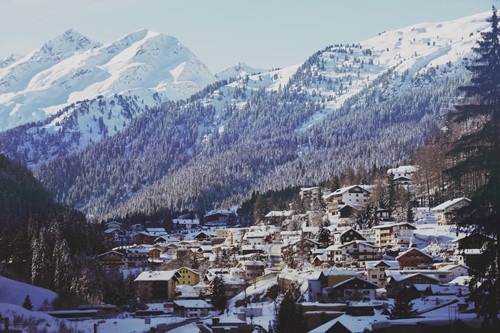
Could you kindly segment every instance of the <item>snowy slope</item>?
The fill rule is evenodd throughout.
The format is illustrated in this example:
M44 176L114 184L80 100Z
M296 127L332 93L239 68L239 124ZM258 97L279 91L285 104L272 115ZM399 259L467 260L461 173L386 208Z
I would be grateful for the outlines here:
M463 76L466 71L463 60L471 55L471 51L480 36L480 32L488 28L489 24L486 20L491 14L488 12L452 21L440 23L422 23L401 29L382 33L371 39L354 44L329 46L311 57L299 70L297 79L293 84L298 91L306 90L320 99L326 100L323 110L312 116L310 120L304 123L300 130L305 130L318 123L329 113L339 108L349 99L386 76L381 82L379 87L383 86L385 99L409 92L418 84L437 84L452 77Z
M245 105L246 98L241 98L241 93L234 95L232 89L236 89L247 94L253 90L264 89L270 91L276 91L288 85L291 91L306 92L324 106L299 128L297 132L303 132L320 123L330 113L341 107L347 100L380 81L384 89L384 99L411 91L416 84L435 84L466 73L463 60L470 56L472 48L480 36L480 32L488 28L489 24L486 20L491 14L488 12L452 21L439 23L422 23L397 30L382 33L371 39L357 43L343 45L339 44L329 46L313 55L303 64L289 66L281 69L261 72L255 75L250 75L244 64L218 74L221 79L236 78L228 86L217 91L215 95L205 97L205 101L212 104L218 109L227 103L234 103L241 108Z
M8 303L21 306L23 303L26 296L29 294L34 310L38 310L46 299L49 304L57 297L56 293L50 290L17 281L0 276L0 303Z
M267 72L268 70L262 68L258 68L252 67L240 61L239 63L220 72L215 74L216 78L219 80L225 80L229 81L232 79L242 76L257 74Z
M42 120L66 106L81 100L93 99L101 95L107 97L117 94L135 95L141 97L157 93L166 99L177 99L186 98L216 80L202 62L176 39L159 33L144 29L130 34L114 42L104 45L94 42L72 30L68 30L62 35L46 43L41 47L19 60L5 60L0 71L0 131L28 122Z

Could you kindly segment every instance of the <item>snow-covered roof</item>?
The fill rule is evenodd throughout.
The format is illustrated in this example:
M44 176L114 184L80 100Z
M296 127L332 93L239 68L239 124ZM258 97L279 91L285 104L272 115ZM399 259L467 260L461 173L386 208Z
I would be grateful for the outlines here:
M430 255L417 248L411 248L399 254L395 259L397 260L408 253L414 251L416 251L423 255L427 256L428 258L432 259L434 258Z
M265 266L265 264L261 261L255 261L248 260L244 261L240 261L241 265L246 266Z
M357 277L354 277L347 279L336 284L331 287L336 288L342 285L355 280L357 279L363 282L364 283L369 284L374 288L372 289L377 289L378 287L377 285L368 281L361 279Z
M372 193L371 192L371 186L367 185L350 185L352 186L343 187L333 192L326 196L327 197L335 196L340 195L354 188L358 187L365 191Z
M387 170L387 174L403 174L407 173L408 174L417 172L418 166L412 165L407 165L405 166L400 166L396 168L392 168Z
M139 275L134 281L136 282L143 281L168 281L172 279L177 271L178 270L171 270L169 271L145 271L140 274Z
M124 233L121 229L117 228L109 228L104 231L105 234L109 234L115 232Z
M399 282L399 281L403 281L418 275L422 275L434 280L437 282L441 281L435 276L443 272L431 270L386 270L385 273L387 277L391 277L395 280Z
M112 253L115 254L119 255L120 256L124 256L124 254L117 251L111 250L112 251L108 251L104 253L98 255L97 257L101 257Z
M470 268L466 266L461 264L449 264L451 265L446 265L439 268L438 270L443 271L449 271L459 267L461 267L468 270Z
M365 264L365 269L373 269L377 267L378 266L386 264L385 265L390 269L398 269L399 267L399 262L394 260L381 260L377 261L366 261Z
M186 308L212 308L213 306L205 301L197 299L192 299L194 300L174 300L173 303L178 306Z
M173 219L172 223L182 225L198 225L200 224L200 220L198 219L183 219L177 218L179 219Z
M368 242L369 241L355 240L338 246L340 247L338 248L348 247L349 245L356 244L361 244L367 247L375 248L379 248L381 246Z
M206 217L213 215L221 214L224 215L231 215L232 213L232 211L228 210L213 210L206 213L205 216Z
M402 226L406 225L407 226L411 227L412 229L416 229L416 227L410 223L408 222L400 222L398 223L394 223L382 224L375 226L372 227L372 229L377 229L390 228Z
M245 233L243 239L254 238L264 238L269 235L267 234L269 233L262 231L253 231Z
M303 228L302 226L302 231L308 233L315 233L319 232L319 227L309 226L310 227L305 226Z
M266 218L273 217L288 217L292 215L293 215L294 211L292 210L284 210L282 211L271 211L267 214L265 216Z
M459 197L461 198L457 198L450 200L449 200L431 209L433 211L439 211L447 209L453 206L462 201L465 201L470 204L471 200L465 197Z
M353 270L334 269L330 270L323 270L322 272L324 276L331 276L348 275L357 275L357 272Z

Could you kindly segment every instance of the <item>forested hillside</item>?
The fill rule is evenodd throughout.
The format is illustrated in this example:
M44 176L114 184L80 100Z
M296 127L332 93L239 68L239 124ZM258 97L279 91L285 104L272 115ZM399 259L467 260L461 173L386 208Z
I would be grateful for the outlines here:
M457 86L467 81L463 60L468 54L480 31L486 27L485 14L441 24L421 24L381 34L371 40L356 44L328 46L314 54L302 64L255 75L241 75L229 83L223 81L215 83L184 101L166 102L160 106L152 107L114 135L102 135L102 140L75 154L69 150L58 158L37 167L33 172L60 202L76 207L95 217L119 217L135 212L149 214L162 210L208 209L242 203L255 191L277 190L292 186L311 185L322 182L347 168L383 166L406 162L414 157L416 149L440 131L444 123L444 116L457 97ZM62 151L55 147L46 151Z

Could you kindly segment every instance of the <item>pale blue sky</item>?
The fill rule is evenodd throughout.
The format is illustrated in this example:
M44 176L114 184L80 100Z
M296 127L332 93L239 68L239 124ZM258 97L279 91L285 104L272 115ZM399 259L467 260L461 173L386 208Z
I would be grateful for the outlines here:
M458 18L490 10L492 4L500 5L497 1L489 0L263 0L46 0L0 0L0 59L12 53L27 53L52 38L71 28L95 40L105 43L110 42L138 29L147 28L176 37L196 54L214 73L242 61L252 66L265 68L280 67L302 62L315 52L330 44L356 42L376 36L379 32L400 28L414 23L444 21Z

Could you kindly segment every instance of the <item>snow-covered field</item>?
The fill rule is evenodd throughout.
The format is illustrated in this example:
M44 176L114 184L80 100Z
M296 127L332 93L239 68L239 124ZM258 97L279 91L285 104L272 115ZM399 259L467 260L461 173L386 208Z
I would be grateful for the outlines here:
M22 305L27 295L29 295L34 310L38 310L43 304L45 300L50 304L58 295L53 291L17 281L0 276L0 303L8 303L20 306Z

